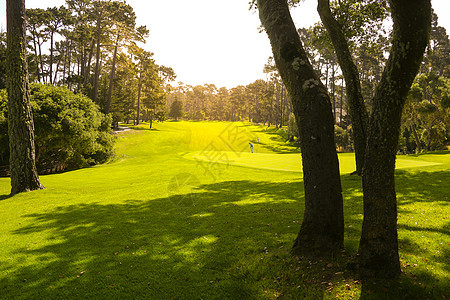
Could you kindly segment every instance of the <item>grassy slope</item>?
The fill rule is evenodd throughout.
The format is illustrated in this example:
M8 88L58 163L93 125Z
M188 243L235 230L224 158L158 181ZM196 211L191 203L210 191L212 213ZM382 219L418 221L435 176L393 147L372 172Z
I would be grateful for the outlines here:
M397 187L399 202L399 240L404 274L398 282L370 282L362 284L344 266L357 249L362 217L362 197L360 179L342 174L346 216L346 252L331 261L314 261L292 258L288 251L299 229L302 212L303 191L300 172L275 171L279 162L289 169L297 166L295 150L280 142L277 135L260 127L227 123L181 122L156 123L157 130L138 130L119 135L116 161L106 165L56 175L42 176L46 190L9 197L9 179L0 179L0 298L190 298L274 298L281 295L291 298L334 298L338 295L344 298L398 298L419 299L448 297L449 263L449 211L450 153L403 157L402 169L397 172ZM340 155L342 173L346 173L353 168L351 154ZM248 141L255 142L256 155L235 152L249 150Z

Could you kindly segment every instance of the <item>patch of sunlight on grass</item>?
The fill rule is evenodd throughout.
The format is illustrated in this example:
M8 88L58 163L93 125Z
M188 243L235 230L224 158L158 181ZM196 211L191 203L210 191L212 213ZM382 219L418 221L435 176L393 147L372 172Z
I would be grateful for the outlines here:
M425 161L413 160L401 158L397 158L396 163L396 169L413 168L419 168L429 166L434 166L442 164L440 163Z
M202 213L198 214L194 214L190 217L202 218L205 218L210 217L214 215L213 213Z

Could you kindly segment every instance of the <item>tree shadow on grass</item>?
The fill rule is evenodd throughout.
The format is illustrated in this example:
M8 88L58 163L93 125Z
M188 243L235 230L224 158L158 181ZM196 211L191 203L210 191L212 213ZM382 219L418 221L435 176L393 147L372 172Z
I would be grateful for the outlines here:
M148 124L145 125L130 125L126 126L131 129L129 130L143 131L147 131L154 132L161 131L153 127L151 128L150 129Z
M280 154L301 153L300 149L296 146L291 143L286 141L275 129L261 129L263 130L253 131L255 133L262 133L268 135L270 140L273 142L269 143L265 143L261 141L257 144L260 145L266 149L278 154Z
M4 195L0 195L0 201L6 200L12 197L10 194L6 194Z
M402 267L402 274L398 280L366 280L362 282L361 299L436 299L448 297L448 282L450 271L448 258L450 253L445 247L450 234L450 223L441 219L446 217L445 211L448 206L448 182L450 182L450 173L443 171L417 171L417 169L396 170L396 186L398 202L399 219L398 223L399 237L399 251ZM357 251L362 222L362 191L360 179L343 174L342 180L344 195L344 202L346 214L346 224L353 228L346 228L346 248ZM438 272L430 270L431 266L442 269ZM422 214L421 209L426 209L427 213ZM446 243L442 245L441 241Z
M279 182L240 180L201 185L185 193L141 201L130 199L119 204L90 203L55 208L49 212L26 215L31 224L17 229L12 234L23 243L10 259L0 265L0 294L8 298L112 298L148 298L155 299L178 298L211 298L256 299L277 297L319 299L327 293L328 281L338 286L352 281L356 275L350 271L345 271L346 255L330 264L325 261L315 262L305 258L297 259L290 256L289 250L298 232L302 209L299 199L303 199L302 183L297 181ZM355 225L346 229L346 239L359 240L361 203L354 199L360 192L360 181L342 176L346 194L346 223ZM428 290L413 282L401 282L393 284L400 289L413 285L417 290L416 295L429 296ZM371 289L363 285L362 296L370 295ZM406 250L416 254L417 249L412 247Z
M32 225L19 228L12 234L20 236L24 243L0 269L0 274L9 274L0 278L0 293L8 298L20 297L25 298L47 297L58 298L103 298L111 294L120 298L150 298L155 299L178 298L199 298L204 297L257 299L263 291L261 286L253 286L256 280L269 274L259 272L267 268L266 263L260 256L274 263L279 259L265 254L264 246L272 248L292 240L291 234L298 228L284 228L280 222L289 223L298 220L297 193L299 183L284 183L276 184L265 182L235 181L202 186L188 194L183 194L144 201L127 200L122 204L101 204L101 202L60 207L52 211L28 215ZM45 235L44 244L34 241Z
M421 171L418 172L413 169L409 171L403 170L396 170L396 184L398 200L400 207L415 203L434 203L443 206L447 206L450 204L448 191L450 187L449 185L450 179L450 172L446 171L437 171L433 172Z

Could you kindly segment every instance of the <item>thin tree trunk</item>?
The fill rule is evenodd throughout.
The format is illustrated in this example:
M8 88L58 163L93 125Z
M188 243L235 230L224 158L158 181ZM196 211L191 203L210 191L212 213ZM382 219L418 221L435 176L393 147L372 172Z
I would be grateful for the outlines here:
M67 78L70 78L71 74L71 63L72 55L71 48L72 42L71 40L70 44L68 56L68 65ZM67 85L68 89L71 89L71 85L69 81Z
M393 19L393 36L391 52L373 101L374 105L369 124L365 162L363 175L364 209L364 215L361 238L359 248L360 276L365 277L396 277L401 273L398 252L397 223L397 208L394 175L395 167L395 161L399 136L402 111L407 94L420 66L425 48L428 42L431 26L431 7L430 0L389 0Z
M44 84L45 82L46 84L46 76L42 73L44 73L44 65L42 55L42 46L41 48L42 43L40 43L40 40L38 36L38 43L39 55L39 59L41 67L42 76Z
M94 81L93 86L94 94L93 98L94 102L98 104L99 103L98 98L98 87L100 68L100 60L101 40L101 19L102 15L100 11L98 18L97 19L97 38L96 59L96 63L94 77Z
M94 51L95 44L95 40L93 37L92 41L91 46L89 53L89 56L86 63L87 63L87 66L85 67L85 71L83 75L84 79L84 87L86 87L89 81L89 77L91 70L91 63Z
M35 34L32 34L33 38L33 40L34 52L37 60L38 60L39 56L38 57L38 52L36 38ZM36 70L38 82L42 81L41 80L41 76L40 71L39 61L36 62ZM36 32L36 28L37 27L33 26L33 31Z
M80 59L80 75L84 77L86 71L85 70L86 52L86 48L84 42L81 48Z
M25 0L7 0L7 57L8 103L8 129L10 149L11 195L22 192L44 188L40 182L35 164L34 126L30 102L29 84L28 77L28 69L26 56Z
M416 126L414 123L411 127L412 129L416 144L417 149L416 153L418 153L422 152L422 148L420 140L417 133Z
M427 134L427 142L426 149L427 151L431 151L432 136L431 132L432 126L432 124L428 124L425 129Z
M69 48L69 44L66 40L66 47L64 55L64 59L62 75L63 81L66 77L64 76L66 75L67 61Z
M53 82L53 60L54 42L54 33L53 30L50 34L50 53L49 70L49 76L50 84L54 83Z
M343 99L344 83L344 78L342 78L341 83L340 101L340 116L339 121L340 119L340 124L342 124L343 118L342 114L343 112Z
M138 89L138 93L137 106L136 121L136 125L139 125L140 119L140 99L141 95L142 81L142 69L139 76Z
M363 170L366 144L367 135L366 131L368 126L368 115L361 92L361 85L358 70L353 60L345 37L342 31L341 25L336 21L331 13L329 5L329 0L318 0L318 11L322 21L329 34L335 50L337 58L346 82L347 99L349 108L348 112L351 120L355 152L355 157L357 170L357 174L361 175Z
M115 46L114 51L112 65L111 69L109 86L108 93L105 105L104 112L107 115L110 111L111 102L112 98L112 94L114 83L115 72L115 68L117 56L119 37L120 39L120 34L118 34L117 37Z
M331 95L332 101L333 112L334 120L334 124L336 121L336 105L335 88L335 69L336 67L334 59L332 62L332 66L331 83L331 91L332 97Z
M58 71L60 64L60 60L57 61L59 62L57 62L54 74L53 80L53 84L55 84L57 79Z
M296 119L299 129L303 166L305 197L305 209L303 222L298 236L292 248L294 254L310 253L314 255L328 255L338 253L343 246L344 231L343 214L343 204L338 161L334 139L334 127L330 99L326 89L313 69L307 57L294 24L291 18L288 5L286 0L258 0L259 15L262 23L265 28L270 40L276 64L284 83L291 98Z

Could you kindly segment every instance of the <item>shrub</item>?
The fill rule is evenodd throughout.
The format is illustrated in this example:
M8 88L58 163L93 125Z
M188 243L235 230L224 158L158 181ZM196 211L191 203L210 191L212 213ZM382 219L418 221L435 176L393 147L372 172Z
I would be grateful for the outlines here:
M350 144L349 134L347 130L337 125L334 125L335 131L335 139L336 147L341 151L348 151Z
M105 162L113 154L113 138L110 132L111 118L102 114L97 106L92 100L81 94L75 94L66 88L39 84L31 84L31 102L35 127L36 163L39 171L57 168L60 170L65 169L74 169ZM7 154L8 144L7 129L7 107L5 103L7 102L6 92L2 91L0 95L0 127L2 131L0 135L0 147L2 164L8 164L8 152Z

